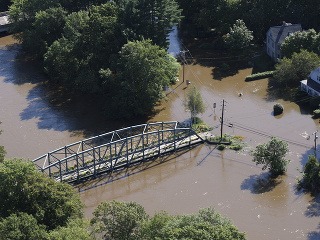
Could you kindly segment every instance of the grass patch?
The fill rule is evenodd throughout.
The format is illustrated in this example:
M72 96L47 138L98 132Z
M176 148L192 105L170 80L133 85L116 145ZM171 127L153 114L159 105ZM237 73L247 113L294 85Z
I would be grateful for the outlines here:
M196 117L193 119L192 128L193 130L198 133L205 132L207 132L213 129L213 128L207 125L201 118Z
M243 136L239 136L237 135L233 136L226 134L224 134L221 140L221 142L226 142L230 143L230 145L220 144L217 147L218 150L223 150L226 148L237 151L241 150L245 147L244 138ZM217 136L210 138L210 141L215 142L220 142L220 136Z

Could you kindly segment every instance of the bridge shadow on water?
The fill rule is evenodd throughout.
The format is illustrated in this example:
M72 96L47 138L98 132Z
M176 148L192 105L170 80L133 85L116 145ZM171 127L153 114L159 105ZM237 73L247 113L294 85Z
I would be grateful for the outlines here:
M156 158L150 159L146 161L137 163L129 167L120 169L112 172L108 172L104 174L102 174L95 178L90 178L78 183L76 181L73 186L80 192L84 192L84 191L99 187L128 177L142 172L143 171L154 168L161 164L163 164L167 162L172 161L179 157L180 161L182 156L197 146L195 145L189 148L174 152L170 154L166 154ZM175 174L178 169L185 168L189 165L186 161L182 161L182 164L181 164L173 163L174 168L172 171L168 171L160 176L163 179ZM185 157L187 158L193 160L193 158ZM158 175L153 177L158 178ZM150 181L149 177L147 181ZM139 189L139 185L137 188ZM133 189L136 190L138 189Z

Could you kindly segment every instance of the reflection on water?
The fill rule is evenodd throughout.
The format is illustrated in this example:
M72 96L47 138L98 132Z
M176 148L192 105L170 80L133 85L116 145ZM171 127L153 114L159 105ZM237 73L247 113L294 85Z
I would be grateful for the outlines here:
M149 121L188 120L191 114L183 108L186 92L193 86L200 90L205 102L206 110L200 117L215 129L211 133L220 134L221 100L226 99L224 132L243 136L247 144L245 150L238 153L230 151L220 152L212 146L202 145L188 151L169 156L154 163L148 163L123 172L79 186L80 195L86 207L85 214L90 217L94 208L101 202L114 199L126 201L135 201L143 205L150 214L164 209L170 213L193 213L204 207L212 206L224 215L232 219L235 225L247 233L248 239L319 239L319 200L295 190L296 179L309 154L312 153L313 140L304 136L311 135L318 127L318 123L305 113L294 103L280 99L278 95L270 97L272 91L266 79L252 82L244 82L245 77L252 72L250 68L242 68L232 72L232 76L220 75L221 79L217 80L213 79L215 66L209 62L205 64L190 64L185 67L185 76L192 84L188 86L181 80L169 89L166 97L157 108L160 112ZM0 145L4 145L8 152L9 157L19 157L34 158L56 148L82 139L98 132L104 132L130 124L106 121L94 108L94 103L89 100L73 99L60 89L50 89L44 81L45 77L29 62L23 61L18 55L18 47L8 48L0 47L0 113L1 127L4 131L0 138ZM290 152L287 157L291 162L286 176L273 180L269 179L268 174L262 172L260 167L254 164L249 153L257 144L268 141L269 136L277 136L289 142ZM275 118L272 114L274 102L280 102L285 108L282 118ZM10 43L10 37L0 38L0 46ZM217 107L212 107L215 102Z
M180 53L181 49L182 49L180 40L178 36L178 31L177 26L175 26L171 29L173 30L170 32L167 40L169 41L169 45L168 52L174 56L176 56Z

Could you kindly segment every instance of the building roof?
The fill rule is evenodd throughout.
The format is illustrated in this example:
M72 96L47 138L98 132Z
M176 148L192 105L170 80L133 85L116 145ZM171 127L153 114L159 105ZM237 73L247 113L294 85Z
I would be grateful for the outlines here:
M310 78L315 81L319 78L317 77L320 76L320 67L319 67L315 69L310 73L309 78Z
M280 26L276 26L270 27L268 33L271 34L271 37L273 41L277 44L281 44L287 36L291 33L297 32L302 30L301 24L294 24L283 22L284 23Z
M307 86L308 86L313 89L320 93L320 84L319 83L314 81L310 79L308 79L307 82Z

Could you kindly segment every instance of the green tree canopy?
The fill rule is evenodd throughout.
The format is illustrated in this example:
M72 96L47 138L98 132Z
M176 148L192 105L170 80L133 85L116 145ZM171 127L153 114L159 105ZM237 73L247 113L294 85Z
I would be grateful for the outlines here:
M145 240L155 240L162 239L167 240L171 239L196 240L210 240L214 239L233 240L245 240L245 234L240 232L230 221L214 211L211 207L206 209L201 209L198 213L191 215L183 215L171 216L164 212L157 214L143 225L142 227L140 239Z
M233 240L245 240L245 234L240 232L229 220L223 217L210 208L200 210L198 213L191 215L181 215L173 216L169 215L165 212L156 213L153 217L149 218L144 211L143 207L135 203L128 203L112 201L103 203L95 210L92 222L94 229L94 233L103 234L103 239L130 240L168 240L172 239L179 240L210 240L214 239Z
M64 29L64 36L53 43L44 57L46 70L51 78L61 83L66 87L70 89L80 91L84 93L96 93L101 91L102 87L102 82L99 76L99 70L102 68L108 68L114 55L116 55L125 41L121 34L118 19L118 8L114 3L110 2L105 4L90 7L88 11L81 11L70 14L66 19L66 23Z
M104 239L113 240L124 240L137 239L137 232L141 222L147 219L147 215L143 207L138 204L133 202L126 203L124 202L112 201L110 202L105 202L99 205L95 210L93 214L94 216L91 221L94 229L94 233L103 234Z
M33 216L39 225L39 226L44 225L48 231L57 227L66 225L69 219L78 218L82 216L82 205L79 198L75 193L71 186L62 183L58 183L37 171L32 163L17 159L10 160L5 160L0 165L0 218L6 218L13 214L18 214L19 212L23 212ZM23 218L30 218L27 216L23 216Z
M21 212L23 213L13 214L5 218L0 221L0 240L25 240L29 239L48 240L48 235L46 229L44 225L38 225L37 220L31 215Z
M310 30L300 32L296 32L286 37L284 41L281 45L281 53L283 57L291 58L293 54L293 53L297 53L301 51L302 49L319 54L320 54L320 45L319 47L320 39L320 34L318 33L313 29L308 29Z
M314 155L310 155L306 164L303 169L303 175L301 180L299 180L299 186L310 192L315 194L320 192L320 165L317 159Z
M194 87L192 87L188 92L186 98L185 106L187 110L189 110L191 113L191 117L192 121L193 121L195 117L199 114L204 112L206 108L204 103L200 92Z
M253 162L257 163L256 164L256 165L261 164L263 165L262 170L268 169L272 175L279 175L285 173L287 165L290 162L284 158L288 151L288 144L285 142L281 140L274 137L272 137L270 141L267 143L258 145L255 150L251 153L253 157Z
M59 227L49 232L49 240L92 240L93 238L90 233L88 229L89 229L88 223L83 221L82 219L74 219L70 221L69 221L66 226Z
M279 84L295 86L298 86L300 81L307 78L311 71L320 65L320 57L316 54L312 52L309 52L305 50L301 50L301 52L297 53L293 53L292 58L285 58L281 59L279 63L276 66L276 68L273 74L274 79L276 79Z
M234 51L238 51L247 48L250 44L253 39L253 35L252 31L248 30L248 29L243 21L244 20L238 19L234 25L230 29L229 33L228 33L224 36L224 40L226 47Z
M34 54L39 54L41 57L44 53L43 49L46 45L48 41L52 41L47 44L51 44L53 40L59 38L62 31L61 24L63 24L64 13L65 13L61 6L59 1L43 0L32 0L24 1L14 0L10 8L10 14L11 30L16 38L22 42L24 48ZM41 50L43 52L38 53ZM40 35L38 36L38 32ZM40 49L38 49L40 45Z
M174 57L169 54L163 49L156 45L152 44L150 40L130 42L124 45L121 49L115 70L114 82L109 84L115 88L109 98L113 100L108 106L112 109L113 114L119 114L119 116L129 117L136 116L144 116L151 113L155 105L163 96L163 87L174 83L179 69L179 65ZM107 86L109 81L105 79Z

